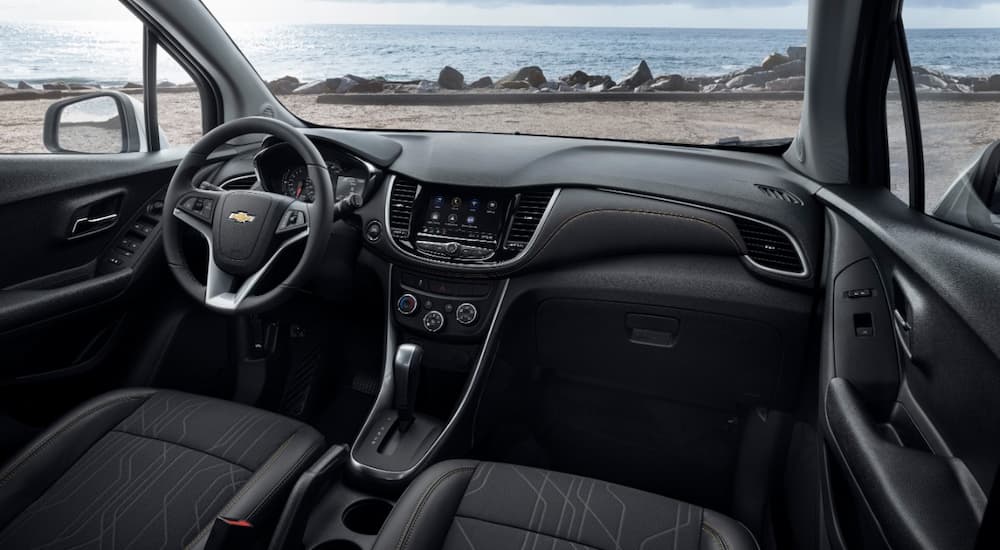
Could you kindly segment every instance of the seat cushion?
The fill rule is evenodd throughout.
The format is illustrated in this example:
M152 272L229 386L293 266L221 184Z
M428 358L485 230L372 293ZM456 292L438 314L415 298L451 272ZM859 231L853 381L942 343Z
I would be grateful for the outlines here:
M35 440L0 471L0 548L201 548L217 515L265 526L278 510L288 489L324 446L322 436L306 425L278 415L229 402L170 391L142 389L110 392L80 406Z
M740 550L757 548L755 540L743 525L720 514L683 502L622 486L577 476L508 464L468 461L447 461L430 468L413 482L398 502L377 539L375 550L495 550L517 548L624 550L630 549L685 550L715 549Z

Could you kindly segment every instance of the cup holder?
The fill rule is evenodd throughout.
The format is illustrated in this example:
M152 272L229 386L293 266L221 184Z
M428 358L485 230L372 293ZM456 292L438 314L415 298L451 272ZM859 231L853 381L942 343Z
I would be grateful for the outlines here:
M345 540L333 540L324 542L317 546L313 547L313 550L361 550L361 548L358 544Z
M377 499L365 499L350 505L343 514L343 523L350 530L361 535L377 535L392 509L392 503ZM339 547L324 548L322 550L340 550Z

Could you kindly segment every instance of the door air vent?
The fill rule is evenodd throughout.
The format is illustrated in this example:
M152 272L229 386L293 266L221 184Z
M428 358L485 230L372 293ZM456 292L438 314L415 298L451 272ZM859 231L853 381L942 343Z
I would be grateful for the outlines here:
M751 220L734 216L733 219L747 247L747 255L752 262L763 268L795 276L804 276L806 272L804 260L789 235L771 226Z
M798 206L803 206L804 202L799 197L792 193L778 188L757 184L756 187L764 194L773 199L780 200Z
M521 251L525 249L537 230L542 218L548 207L554 194L553 190L527 191L518 195L516 199L514 210L507 236L503 244L504 249L510 251Z
M411 230L411 223L415 199L418 191L418 185L404 180L396 179L393 184L389 204L389 215L388 224L393 237L399 239L409 239Z

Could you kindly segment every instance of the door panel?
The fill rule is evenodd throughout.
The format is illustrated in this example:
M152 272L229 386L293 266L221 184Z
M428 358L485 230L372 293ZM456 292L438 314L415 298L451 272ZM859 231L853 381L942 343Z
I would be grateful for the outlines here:
M827 306L820 394L826 470L824 483L827 529L835 548L972 548L1000 457L1000 338L1000 323L994 303L1000 271L1000 242L955 228L913 211L883 190L842 187L824 189L818 196L830 207ZM870 315L871 330L857 331L853 324L857 314ZM870 297L847 293L858 289L871 291Z
M21 155L0 157L0 233L7 237L0 245L0 255L6 259L0 272L0 349L4 350L0 379L2 385L41 381L78 374L96 367L114 344L130 292L149 262L159 262L157 199L169 181L182 151L115 155Z

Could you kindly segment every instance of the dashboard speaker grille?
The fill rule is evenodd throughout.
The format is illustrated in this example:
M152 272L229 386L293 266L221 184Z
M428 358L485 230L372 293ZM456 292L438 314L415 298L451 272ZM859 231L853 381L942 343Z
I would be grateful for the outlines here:
M798 206L803 206L804 202L799 197L792 193L778 188L761 185L755 185L759 190L770 198L783 201Z
M418 191L418 185L413 183L397 179L393 185L390 200L388 225L394 238L405 239L410 238L411 223L415 199Z
M742 218L732 217L746 245L749 258L759 265L777 271L793 275L802 275L805 271L804 261L791 239L783 232L773 227L754 221Z
M505 250L514 251L524 250L533 237L550 202L554 193L554 190L540 190L521 193L517 198L509 230L503 245Z

